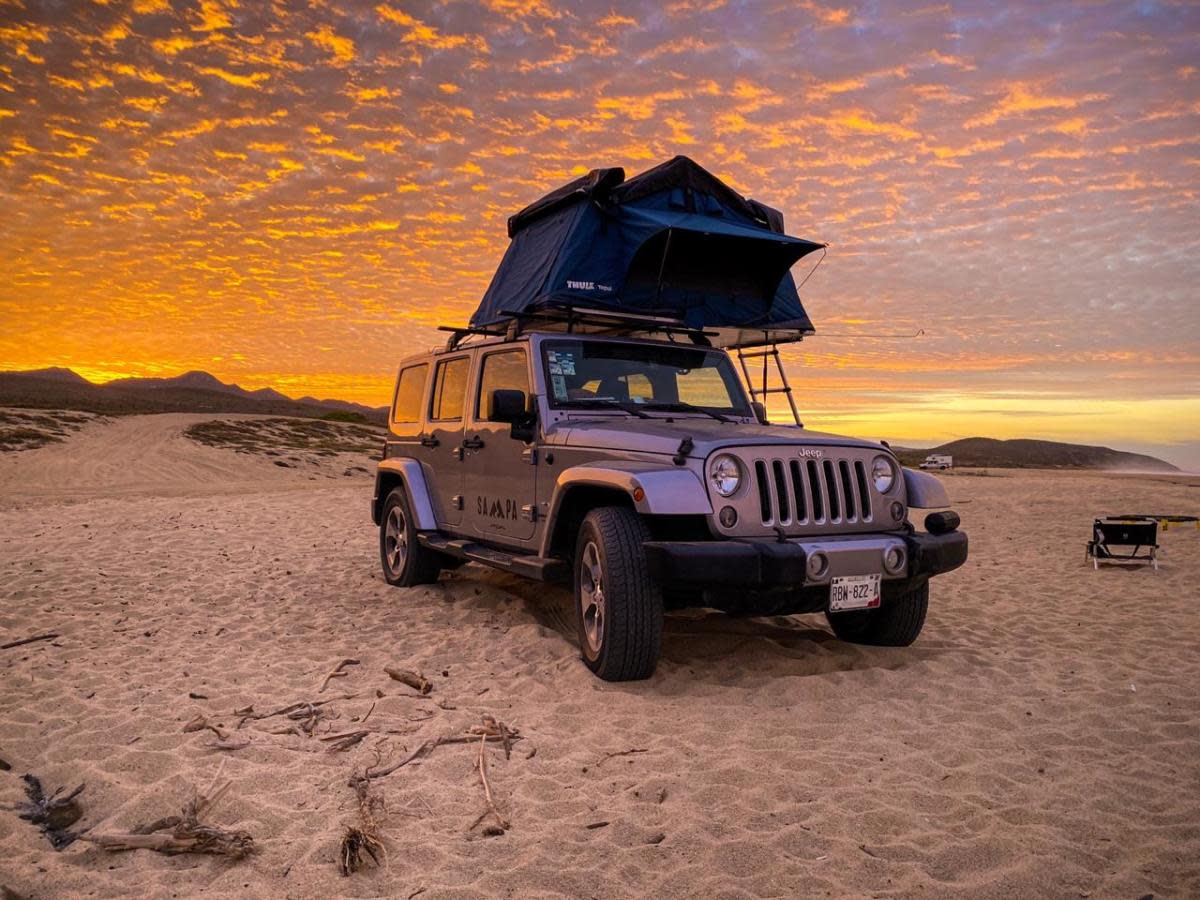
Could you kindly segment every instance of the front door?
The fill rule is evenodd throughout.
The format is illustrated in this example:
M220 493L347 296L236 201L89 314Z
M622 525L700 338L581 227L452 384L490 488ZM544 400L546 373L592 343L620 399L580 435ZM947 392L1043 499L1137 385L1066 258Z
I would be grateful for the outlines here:
M472 356L465 354L439 360L436 367L426 430L422 436L423 456L440 526L449 526L454 529L462 524L464 505L464 463L466 451L463 446L466 399Z
M482 353L464 443L466 455L466 529L495 543L518 545L532 538L535 530L536 472L533 445L512 437L510 423L490 421L490 403L492 391L499 389L522 391L528 401L530 394L529 361L524 347Z

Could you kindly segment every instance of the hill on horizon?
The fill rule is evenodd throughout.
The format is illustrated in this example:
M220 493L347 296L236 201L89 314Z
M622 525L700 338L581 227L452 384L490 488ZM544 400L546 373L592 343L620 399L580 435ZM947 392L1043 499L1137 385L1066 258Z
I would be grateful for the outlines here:
M1006 468L1055 468L1171 472L1180 472L1179 468L1154 456L1115 450L1107 447L1084 445L1032 439L1015 439L1003 440L981 437L971 437L924 449L894 448L904 464L916 466L929 454L941 454L953 456L955 466Z
M171 412L253 413L318 418L329 416L358 418L377 424L386 424L386 407L375 408L339 400L327 400L310 397L293 399L269 387L251 391L221 381L206 371L192 371L166 378L140 377L123 378L97 385L67 368L51 367L37 370L0 371L0 406L24 408L70 409L114 415Z

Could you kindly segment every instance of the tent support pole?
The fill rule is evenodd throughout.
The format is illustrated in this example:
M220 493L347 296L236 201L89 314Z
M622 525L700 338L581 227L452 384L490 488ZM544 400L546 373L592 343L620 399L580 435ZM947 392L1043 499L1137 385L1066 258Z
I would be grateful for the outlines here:
M661 295L663 283L663 277L665 270L665 265L669 252L673 232L673 228L667 228L667 236L660 264L658 275L655 304L657 309L661 300Z

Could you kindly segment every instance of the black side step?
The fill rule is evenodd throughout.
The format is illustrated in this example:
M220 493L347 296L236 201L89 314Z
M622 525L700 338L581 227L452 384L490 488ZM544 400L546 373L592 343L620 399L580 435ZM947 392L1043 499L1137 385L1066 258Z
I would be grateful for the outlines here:
M465 540L448 538L434 532L420 532L417 538L422 545L454 557L480 563L538 581L559 583L568 581L570 576L569 566L563 560L530 555L518 555Z

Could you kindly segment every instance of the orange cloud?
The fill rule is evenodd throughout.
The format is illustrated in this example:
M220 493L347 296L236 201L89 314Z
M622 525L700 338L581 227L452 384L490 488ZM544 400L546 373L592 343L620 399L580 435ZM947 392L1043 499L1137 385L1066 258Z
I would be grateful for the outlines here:
M1019 83L1010 87L1002 98L989 111L964 122L964 127L971 128L994 124L1002 119L1027 113L1056 109L1072 110L1078 107L1082 104L1106 99L1107 95L1094 93L1084 94L1079 96L1043 94L1027 83Z
M241 87L253 88L270 79L271 74L267 72L253 72L246 76L215 67L202 67L196 70L201 74L209 75L220 79L230 84Z
M432 49L445 50L468 46L481 51L487 51L487 43L480 37L470 37L463 35L444 35L436 28L429 25L403 11L381 3L376 8L377 14L385 21L400 25L408 29L401 40L407 43L415 43Z
M307 32L306 36L317 46L329 52L335 65L347 65L355 60L355 46L353 40L337 34L330 25L324 24L313 31Z

